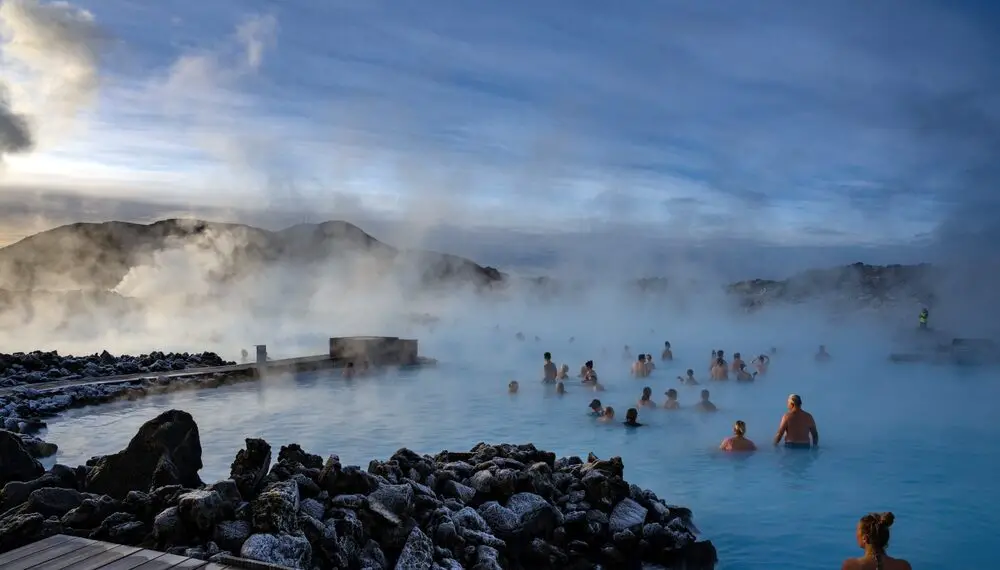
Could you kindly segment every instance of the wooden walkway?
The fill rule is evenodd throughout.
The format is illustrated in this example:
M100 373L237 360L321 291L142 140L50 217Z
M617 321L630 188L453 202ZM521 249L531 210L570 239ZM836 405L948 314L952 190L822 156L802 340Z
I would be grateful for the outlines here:
M161 552L65 535L56 535L0 555L0 567L4 570L256 570L284 570L280 567L241 559L233 559L225 564L218 564Z

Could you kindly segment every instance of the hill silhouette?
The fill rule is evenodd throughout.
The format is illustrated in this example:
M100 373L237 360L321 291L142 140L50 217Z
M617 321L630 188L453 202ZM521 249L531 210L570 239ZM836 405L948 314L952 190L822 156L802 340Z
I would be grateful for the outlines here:
M428 287L451 284L486 290L503 289L516 278L463 257L429 251L400 249L382 242L351 223L340 221L296 225L276 232L247 225L183 219L170 219L148 224L120 222L70 224L36 234L0 249L0 308L17 304L24 296L41 297L55 302L60 295L69 306L113 303L120 307L128 304L113 291L132 268L151 262L157 252L185 246L194 251L215 251L222 263L211 272L219 282L245 276L269 264L284 263L314 266L349 256L357 256L385 267L402 262L417 270L421 284ZM932 303L935 268L929 265L867 265L859 262L851 265L807 271L782 280L749 279L722 286L741 307L751 311L776 302L797 302L824 297L867 306L899 302ZM665 294L675 290L720 286L653 275L631 282L632 289L645 295ZM573 284L544 276L516 280L542 295L555 296L571 293L577 289Z

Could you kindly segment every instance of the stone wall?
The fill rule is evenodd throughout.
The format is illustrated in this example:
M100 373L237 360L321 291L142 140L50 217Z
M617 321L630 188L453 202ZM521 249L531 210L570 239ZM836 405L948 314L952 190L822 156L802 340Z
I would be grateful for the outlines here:
M375 366L386 365L412 365L417 363L418 343L417 339L401 339L397 337L337 337L330 339L330 357L335 360L359 363L366 361Z

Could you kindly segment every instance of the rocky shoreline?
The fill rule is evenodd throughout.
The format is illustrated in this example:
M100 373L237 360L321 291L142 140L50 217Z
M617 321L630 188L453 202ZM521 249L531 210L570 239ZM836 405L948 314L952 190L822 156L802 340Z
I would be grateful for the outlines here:
M191 389L213 388L255 379L254 370L248 370L177 377L153 377L125 380L111 383L68 386L45 390L34 389L30 386L19 386L6 395L0 395L0 428L16 435L32 457L42 459L54 455L58 449L56 444L44 441L38 434L46 427L45 420L67 410L122 400L133 400L147 396Z
M176 371L193 368L215 367L237 364L225 360L215 353L207 352L198 354L153 352L136 356L128 355L115 356L106 351L88 356L62 356L56 351L35 351L28 353L0 354L0 387L9 387L61 380L73 380L87 378L97 378L144 373L158 373Z
M230 555L299 569L361 569L454 570L638 568L648 563L670 568L712 569L718 559L712 542L698 540L690 509L669 505L652 492L626 482L621 458L563 457L525 445L479 443L467 452L443 451L431 457L402 448L386 461L372 460L366 469L342 465L335 454L325 460L292 444L281 447L272 465L272 447L263 439L248 439L232 463L230 478L206 486L197 475L202 466L199 428L190 414L172 409L145 423L122 452L94 458L76 469L58 464L46 472L14 433L0 429L0 553L60 533L155 549L220 563Z

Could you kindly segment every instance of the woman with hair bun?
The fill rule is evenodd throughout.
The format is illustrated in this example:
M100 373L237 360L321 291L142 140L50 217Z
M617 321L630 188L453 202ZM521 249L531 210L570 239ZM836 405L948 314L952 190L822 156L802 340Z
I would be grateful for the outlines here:
M890 528L894 521L894 515L890 512L870 513L862 517L858 523L856 535L858 546L866 552L862 557L845 560L842 565L842 570L912 570L909 562L903 559L889 557L886 553L890 537Z

